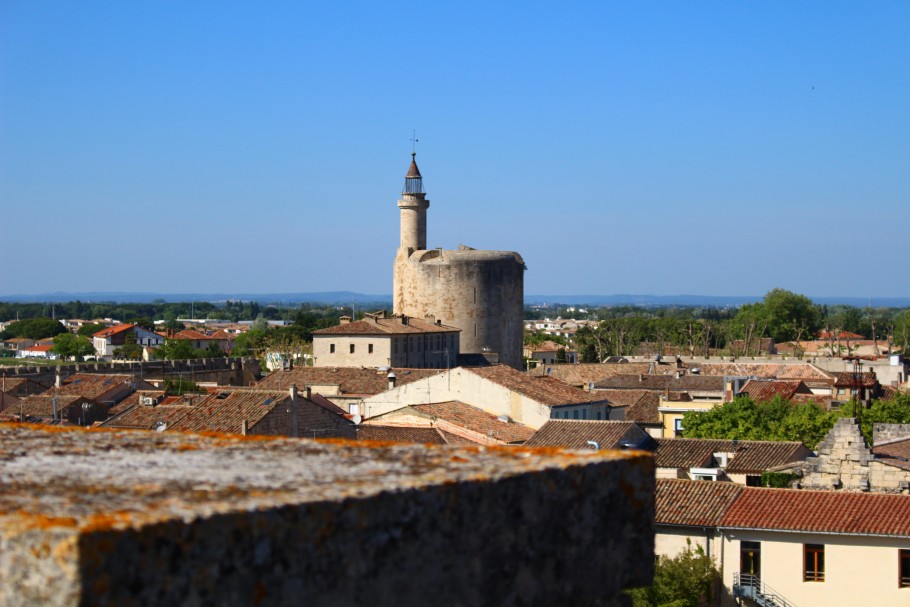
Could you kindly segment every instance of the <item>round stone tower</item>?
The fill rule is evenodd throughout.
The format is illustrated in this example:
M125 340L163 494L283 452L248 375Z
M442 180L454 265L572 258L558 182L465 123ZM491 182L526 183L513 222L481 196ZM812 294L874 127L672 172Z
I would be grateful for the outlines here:
M500 362L522 369L523 320L523 277L525 266L522 257L516 252L477 250L461 245L458 250L426 249L426 213L429 203L423 190L422 178L413 155L401 199L398 203L401 221L401 240L394 266L394 313L421 318L431 316L443 323L460 328L460 354L498 354Z

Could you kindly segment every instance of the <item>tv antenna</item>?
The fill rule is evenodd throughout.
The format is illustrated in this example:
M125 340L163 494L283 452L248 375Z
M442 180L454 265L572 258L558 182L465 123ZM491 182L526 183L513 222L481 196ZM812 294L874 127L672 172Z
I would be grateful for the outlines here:
M410 140L412 143L412 155L416 155L416 143L420 141L416 137L416 129L412 131L412 137Z

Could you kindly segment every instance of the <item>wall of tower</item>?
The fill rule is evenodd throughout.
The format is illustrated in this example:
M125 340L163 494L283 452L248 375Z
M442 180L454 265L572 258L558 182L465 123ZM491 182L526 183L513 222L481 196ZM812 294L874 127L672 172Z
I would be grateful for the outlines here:
M460 343L462 353L479 353L486 348L499 354L500 361L517 369L522 369L524 261L518 253L501 251L481 251L469 249L455 251L439 250L418 251L409 256L401 248L395 262L394 312L420 318L431 315L448 325L461 328Z

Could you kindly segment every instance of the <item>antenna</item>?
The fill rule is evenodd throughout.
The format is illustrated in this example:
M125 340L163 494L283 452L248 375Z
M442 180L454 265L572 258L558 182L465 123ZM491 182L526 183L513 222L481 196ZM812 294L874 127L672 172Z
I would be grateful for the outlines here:
M412 131L412 137L410 140L412 143L412 155L416 155L416 143L420 141L416 138L416 129Z

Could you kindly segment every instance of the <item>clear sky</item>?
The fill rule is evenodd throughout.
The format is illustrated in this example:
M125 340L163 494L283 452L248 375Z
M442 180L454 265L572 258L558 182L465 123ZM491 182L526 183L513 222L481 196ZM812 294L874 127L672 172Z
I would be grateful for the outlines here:
M908 296L907 232L910 203L910 2L245 2L45 2L4 0L0 13L0 296L54 291L287 292L350 290L374 294L391 293L392 262L398 239L398 200L416 128L418 159L430 201L428 246L517 250L527 261L526 294L654 294L761 295L776 286L815 296Z

